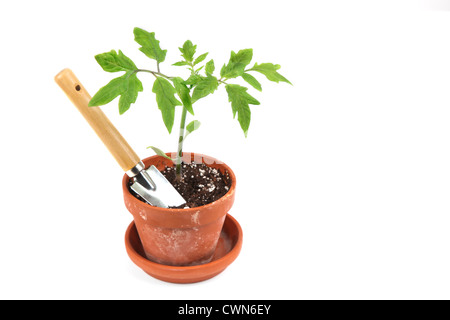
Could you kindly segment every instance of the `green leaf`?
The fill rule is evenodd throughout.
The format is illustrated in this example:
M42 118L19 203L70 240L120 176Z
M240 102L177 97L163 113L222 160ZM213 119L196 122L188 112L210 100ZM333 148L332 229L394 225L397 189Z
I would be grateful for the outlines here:
M231 56L228 64L223 66L220 72L221 77L228 79L235 78L243 74L246 66L251 62L253 55L253 49L242 49L237 54L233 51L231 52Z
M124 76L116 78L112 80L106 85L104 87L100 88L98 92L93 96L88 105L91 107L94 106L101 106L106 104L110 102L120 95L124 93L127 89L127 81L126 79L127 75L125 74Z
M202 66L194 71L196 72L194 73L199 74L197 73L205 67L203 66Z
M120 95L119 104L119 113L122 114L127 111L130 107L132 103L135 103L139 92L143 92L143 86L141 82L137 77L135 73L131 72L127 72L126 74L120 77L114 79L110 81L107 85L103 87L93 96L88 105L91 107L104 105L110 102Z
M193 115L194 115L194 111L193 111L191 99L190 95L190 91L184 83L183 79L179 77L176 77L172 79L173 82L178 95L180 98L182 102L184 107Z
M184 137L184 139L191 133L199 128L201 124L201 122L197 120L193 120L193 121L189 123L186 127L186 133Z
M210 61L206 63L205 70L206 74L212 74L215 70L214 60L213 62L212 58Z
M156 94L156 99L158 107L161 111L164 123L169 133L171 133L174 121L175 110L175 106L182 106L181 102L177 100L174 96L177 92L175 88L173 87L169 81L161 77L159 77L155 80L152 91Z
M137 68L133 61L126 56L119 49L119 54L114 50L110 50L112 51L96 55L95 58L104 71L111 72L127 71L136 70Z
M194 66L206 59L206 58L208 54L209 53L205 53L196 58L193 64Z
M103 69L108 72L115 72L124 71L127 73L121 77L116 78L112 80L105 86L100 89L89 102L88 106L100 106L110 102L120 95L119 104L119 113L122 114L130 108L131 104L136 102L138 92L143 91L143 87L135 72L136 72L137 68L133 61L126 56L119 50L118 54L114 49L109 52L103 53L95 56L96 60Z
M263 63L258 65L258 63L255 63L254 67L248 70L249 71L256 71L261 73L266 76L268 80L273 81L278 83L281 82L279 81L288 83L292 85L292 83L276 71L282 68L277 63L277 65L270 63Z
M138 93L143 91L143 86L141 82L137 77L136 74L131 74L127 79L127 89L121 96L119 100L119 112L121 115L127 111L130 107L132 103L135 103L138 95Z
M201 78L201 79L197 84L194 89L192 96L192 101L193 103L202 98L205 97L216 90L219 84L217 78L211 75L209 75L205 78Z
M142 46L140 49L146 56L157 61L159 63L163 62L166 56L167 50L163 50L160 48L159 41L155 39L155 32L150 33L142 29L138 28L134 28L135 41Z
M189 40L187 40L183 45L183 47L179 49L182 54L182 55L187 62L192 62L196 51L196 47L198 46L191 44L193 43Z
M251 85L256 89L260 91L262 91L262 89L261 85L257 80L256 78L255 78L251 75L247 73L243 73L242 76L242 77L245 81Z
M171 158L164 153L161 149L151 146L150 146L148 147L147 148L147 149L151 149L158 155L170 160L172 160Z
M174 66L184 66L189 65L189 63L185 61L181 61L177 62L171 65Z
M185 81L184 82L185 85L194 85L194 86L205 77L195 74L193 74Z
M260 102L247 93L247 88L239 85L233 84L227 84L225 88L228 94L229 102L231 102L232 109L234 118L238 112L238 120L243 131L247 138L247 135L251 119L251 111L248 104L257 105L261 103Z

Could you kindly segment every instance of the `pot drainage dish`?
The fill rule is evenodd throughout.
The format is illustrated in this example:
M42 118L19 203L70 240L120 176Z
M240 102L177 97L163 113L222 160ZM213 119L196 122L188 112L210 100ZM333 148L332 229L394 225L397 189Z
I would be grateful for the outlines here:
M126 232L125 239L126 250L131 260L146 273L155 278L164 281L174 283L193 283L211 279L226 269L237 257L241 250L243 238L242 230L239 224L231 215L227 214L221 234L215 251L212 260L204 264L192 266L172 266L156 263L146 258L134 221L129 226Z

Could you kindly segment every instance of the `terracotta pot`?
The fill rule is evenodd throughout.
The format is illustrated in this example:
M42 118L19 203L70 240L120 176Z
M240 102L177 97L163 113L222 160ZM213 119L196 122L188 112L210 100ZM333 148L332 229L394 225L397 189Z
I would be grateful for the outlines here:
M167 209L152 206L139 200L129 192L129 177L125 174L122 182L125 205L133 217L146 257L151 261L162 264L176 266L191 266L210 262L213 256L227 214L234 202L236 181L235 175L229 167L210 157L198 154L183 154L184 161L189 160L185 158L190 156L190 161L201 162L219 170L223 173L227 170L232 182L230 189L223 197L212 203L204 206L186 209ZM167 166L173 166L173 162L160 156L155 156L142 160L147 168L153 164L160 170L162 170Z

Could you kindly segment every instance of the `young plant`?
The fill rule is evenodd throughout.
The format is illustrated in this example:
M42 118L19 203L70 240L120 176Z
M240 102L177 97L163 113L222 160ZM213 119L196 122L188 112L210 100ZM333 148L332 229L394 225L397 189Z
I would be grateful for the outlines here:
M205 53L196 56L197 47L189 39L179 49L183 59L173 64L174 66L187 67L191 75L186 79L163 74L160 69L160 64L165 61L167 50L162 50L158 41L155 37L155 33L151 33L139 28L134 28L135 41L140 45L140 49L147 57L156 61L156 71L138 68L130 58L126 56L120 51L112 51L96 55L95 59L105 72L125 72L119 77L115 78L97 92L89 102L89 106L99 106L107 104L120 96L119 101L119 113L124 114L137 99L138 93L143 91L142 82L137 78L137 73L151 73L155 78L152 89L156 96L156 101L166 127L170 135L174 124L175 110L178 105L182 107L179 129L177 155L175 159L177 177L181 177L181 168L183 145L184 141L188 135L200 127L200 122L195 120L186 125L187 113L194 115L193 104L199 100L215 92L219 86L224 85L232 109L233 117L237 119L246 137L248 132L251 118L251 111L249 105L257 105L261 103L247 92L248 88L237 84L233 84L228 81L240 77L258 91L263 91L260 83L251 73L255 72L263 74L270 81L291 83L278 72L280 65L270 63L257 63L251 68L247 68L253 57L253 49L244 49L237 52L232 51L228 63L223 65L218 76L214 76L216 69L212 59L203 64L209 53ZM164 152L155 147L149 147L157 154L170 159Z

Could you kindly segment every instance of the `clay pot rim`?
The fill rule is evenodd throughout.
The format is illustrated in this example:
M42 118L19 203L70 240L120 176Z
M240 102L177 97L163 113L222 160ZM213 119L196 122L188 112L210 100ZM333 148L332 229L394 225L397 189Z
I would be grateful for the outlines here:
M236 185L236 177L234 173L229 166L215 158L202 154L196 153L189 153L192 155L191 158L193 159L194 155L211 160L216 164L224 167L228 173L232 182L230 188L226 194L219 199L209 204L198 207L182 209L164 208L156 207L149 204L138 199L133 195L131 193L128 187L129 179L130 179L126 173L124 176L122 182L123 189L131 196L130 198L132 202L137 204L140 206L149 207L153 210L159 213L170 213L174 214L179 213L193 214L201 208L205 210L216 205L219 203L227 200L227 198L234 196L235 189ZM154 155L143 160L144 162L149 161L153 159L160 158L165 159L158 155ZM169 157L172 153L166 153ZM208 166L211 165L204 163ZM190 152L182 152L184 153L188 153Z

